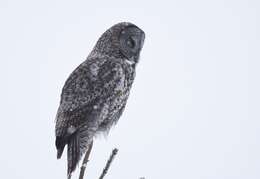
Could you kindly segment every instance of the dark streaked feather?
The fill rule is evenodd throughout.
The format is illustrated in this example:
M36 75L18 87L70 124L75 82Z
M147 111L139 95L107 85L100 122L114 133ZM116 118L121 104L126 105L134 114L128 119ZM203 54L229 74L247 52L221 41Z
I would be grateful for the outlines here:
M80 156L79 153L80 155L79 148L79 137L77 133L73 135L69 141L68 146L67 154L68 166L68 175L70 175L75 169L79 160Z

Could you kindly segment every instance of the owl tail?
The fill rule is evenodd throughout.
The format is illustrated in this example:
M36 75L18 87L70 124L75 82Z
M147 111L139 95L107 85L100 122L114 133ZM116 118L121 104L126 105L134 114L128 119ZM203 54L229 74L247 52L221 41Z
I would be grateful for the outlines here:
M85 128L81 128L77 131L76 131L70 139L68 143L67 149L68 149L67 153L68 167L67 173L68 179L70 178L72 172L74 172L82 156L87 150L92 142L92 137L90 137L89 133L90 132L83 129Z
M75 170L78 163L80 159L80 151L79 136L76 132L70 139L68 143L67 149L67 153L68 169L67 173L68 175L68 179L69 177L74 170Z

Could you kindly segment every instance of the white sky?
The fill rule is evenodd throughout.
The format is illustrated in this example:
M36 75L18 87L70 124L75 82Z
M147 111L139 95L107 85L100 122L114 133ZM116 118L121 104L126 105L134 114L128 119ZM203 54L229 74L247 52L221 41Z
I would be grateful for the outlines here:
M73 69L85 59L102 33L113 24L123 21L130 21L141 27L147 34L140 62L137 68L137 76L125 111L118 124L106 139L102 137L95 141L85 178L97 179L113 147L119 147L119 152L105 179L137 179L142 176L151 179L260 179L260 52L260 2L256 0L223 0L209 1L205 0L159 1L155 2L148 0L144 1L134 0L124 2L111 0L105 1L82 1L50 0L41 1L25 0L0 0L0 59L1 103L0 158L1 178L20 179L66 179L66 155L60 160L56 160L54 129L54 121L62 87L66 79ZM78 174L74 174L74 178L78 178Z

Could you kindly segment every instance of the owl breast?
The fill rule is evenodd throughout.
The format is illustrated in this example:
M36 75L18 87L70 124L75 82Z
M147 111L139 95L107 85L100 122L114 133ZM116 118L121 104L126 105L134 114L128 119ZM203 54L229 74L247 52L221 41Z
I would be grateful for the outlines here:
M109 107L109 111L107 117L100 125L98 131L103 132L109 132L109 129L114 125L115 125L122 114L125 108L126 103L129 96L131 87L135 77L135 68L131 66L128 64L123 64L123 67L125 74L124 82L122 83L123 85L119 87L121 89L117 89L114 96L107 100L107 103Z

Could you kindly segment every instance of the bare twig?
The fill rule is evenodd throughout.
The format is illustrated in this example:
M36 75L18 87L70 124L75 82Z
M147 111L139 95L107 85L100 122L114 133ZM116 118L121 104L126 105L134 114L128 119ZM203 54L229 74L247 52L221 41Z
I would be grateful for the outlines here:
M84 177L84 175L87 164L91 150L93 145L93 141L92 141L88 148L88 149L83 160L80 172L79 179L83 179Z
M102 174L100 175L99 179L103 179L106 174L107 173L110 166L114 158L118 151L118 149L116 148L114 149L113 149L112 153L109 158L104 169L103 170Z

